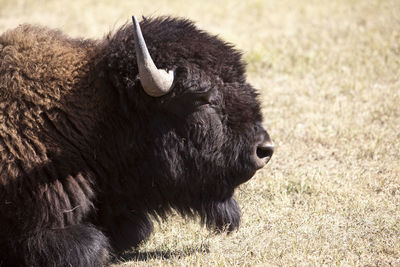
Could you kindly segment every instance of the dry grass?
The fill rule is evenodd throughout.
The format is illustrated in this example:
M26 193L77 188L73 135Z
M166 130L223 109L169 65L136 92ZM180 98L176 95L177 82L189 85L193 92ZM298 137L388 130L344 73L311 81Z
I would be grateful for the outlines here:
M131 14L161 15L170 14L192 18L201 27L234 43L245 52L249 73L249 80L261 90L266 125L278 148L271 163L236 192L243 211L243 222L239 231L228 236L211 234L194 223L175 216L157 228L151 239L128 257L133 260L119 266L141 265L170 266L182 265L243 266L269 265L288 266L339 265L350 266L400 266L400 2L396 0L356 0L320 1L272 0L230 1L226 0L186 1L181 0L133 1L90 0L24 1L0 0L0 32L23 22L32 22L57 27L74 36L101 37L109 30L128 20Z

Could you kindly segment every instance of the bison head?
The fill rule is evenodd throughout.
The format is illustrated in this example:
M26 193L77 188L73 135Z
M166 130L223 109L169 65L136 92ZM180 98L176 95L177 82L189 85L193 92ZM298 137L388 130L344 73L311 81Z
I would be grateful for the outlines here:
M140 199L140 208L150 213L164 216L166 211L172 208L185 215L200 215L204 224L221 229L228 225L230 231L239 225L240 212L236 202L233 198L234 189L249 179L270 160L273 152L273 145L267 132L262 126L262 117L257 93L253 87L245 81L245 65L241 58L241 54L230 45L217 38L197 29L190 21L167 18L143 19L140 27L134 18L134 27L126 26L115 34L111 40L105 57L109 71L108 75L114 87L118 88L120 103L126 119L123 123L126 130L123 137L115 137L118 141L117 147L126 152L124 158L127 174L125 187L129 189L129 194L134 196L130 203L138 209L136 202Z

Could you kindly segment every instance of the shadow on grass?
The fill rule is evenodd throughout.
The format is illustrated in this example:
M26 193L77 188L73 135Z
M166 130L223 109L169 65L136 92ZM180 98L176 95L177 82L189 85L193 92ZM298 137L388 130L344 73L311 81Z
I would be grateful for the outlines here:
M162 250L142 251L138 251L126 252L116 260L121 263L129 261L145 261L153 259L163 259L178 258L182 258L193 254L200 253L208 253L209 251L208 246L203 246L195 248L191 247L184 248L180 250Z

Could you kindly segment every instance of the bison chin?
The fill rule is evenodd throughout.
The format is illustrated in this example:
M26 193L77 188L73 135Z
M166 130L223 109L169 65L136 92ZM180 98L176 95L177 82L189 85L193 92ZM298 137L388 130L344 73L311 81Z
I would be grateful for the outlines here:
M214 230L218 233L226 231L231 232L239 227L241 214L240 209L235 199L232 197L222 202L217 201L213 202L203 203L199 211L199 214L201 218L201 223L209 229Z

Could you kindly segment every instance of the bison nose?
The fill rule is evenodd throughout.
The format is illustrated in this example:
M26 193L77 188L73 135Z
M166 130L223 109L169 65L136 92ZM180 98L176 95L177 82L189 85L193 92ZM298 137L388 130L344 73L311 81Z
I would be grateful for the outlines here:
M258 145L256 150L256 154L259 160L263 162L265 166L268 162L272 156L274 151L274 144L269 140Z
M257 170L258 169L263 167L268 163L272 156L274 151L274 143L272 142L270 137L268 133L261 124L257 124L255 127L256 132L257 136L257 141L254 150L254 157L255 161Z

